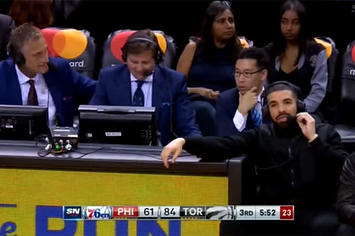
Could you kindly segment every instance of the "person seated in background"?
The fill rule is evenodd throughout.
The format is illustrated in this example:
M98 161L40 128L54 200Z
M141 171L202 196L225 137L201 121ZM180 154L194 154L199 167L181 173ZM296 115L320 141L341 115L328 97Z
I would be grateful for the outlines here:
M176 135L185 137L202 135L195 121L195 114L192 109L189 101L187 97L186 80L184 75L168 68L159 65L162 55L156 36L151 30L147 29L138 31L130 36L122 49L122 58L125 62L125 64L120 65L103 69L100 71L98 85L90 104L97 105L137 106L156 107L157 121L158 129L160 133L160 141L164 145L173 139Z
M7 46L9 39L11 31L11 30L15 28L15 24L13 20L10 16L6 15L0 14L0 61L6 59L7 57Z
M297 0L288 0L283 4L281 8L279 32L273 41L264 48L270 53L271 65L268 78L269 83L281 80L286 80L300 87L302 90L303 97L306 107L306 111L310 113L317 119L323 119L318 109L325 96L328 80L326 51L325 48L308 37L307 24L305 21L306 15L306 10L303 4Z
M267 110L272 121L270 124L263 124L258 128L251 129L229 137L177 138L162 149L161 156L165 167L169 168L169 160L172 156L172 163L176 161L183 148L190 153L207 160L218 158L231 158L245 154L255 162L255 173L258 181L256 191L255 205L295 205L295 221L289 222L273 222L269 221L263 222L225 222L229 225L222 234L231 235L247 234L256 235L268 233L274 235L278 233L285 235L291 234L322 233L327 236L335 232L337 225L336 214L332 206L335 202L337 182L345 159L348 155L341 143L339 135L331 125L323 123L316 123L314 118L308 112L299 112L304 109L302 101L298 99L298 95L294 85L285 81L278 81L268 86L266 90Z
M16 25L20 25L24 23L31 23L37 27L41 29L52 26L52 25L61 26L61 25L66 26L68 18L74 13L79 6L83 0L12 0L12 2L8 14L16 21Z
M48 52L46 43L40 31L30 23L25 23L12 31L9 42L8 49L10 58L0 62L0 104L17 105L38 105L48 107L49 119L49 125L52 126L56 124L56 118L58 118L58 125L65 126L72 126L75 110L75 99L80 96L89 100L94 92L96 85L96 81L79 74L71 68L67 62L62 59L54 58L48 58Z
M52 25L54 18L53 19L52 0L13 0L9 10L9 15L14 19L17 26L21 25L25 23L31 23L35 26L41 29Z
M354 151L345 162L341 175L337 198L337 210L340 220L343 224L340 225L336 235L342 236L343 235L355 235L355 153Z
M179 59L177 65L177 70L185 75L188 80L187 82L189 97L196 112L196 119L204 136L215 135L215 102L221 92L235 87L234 73L235 61L239 52L242 47L236 33L234 15L230 2L226 1L213 1L206 10L201 29L200 37L190 41L186 46Z
M262 93L264 89L263 85L267 78L268 64L268 57L264 50L259 48L250 48L242 50L237 59L235 66L235 78L237 87L222 92L216 102L216 128L218 136L229 136L250 128L254 128L260 126L262 122L262 110L263 102Z

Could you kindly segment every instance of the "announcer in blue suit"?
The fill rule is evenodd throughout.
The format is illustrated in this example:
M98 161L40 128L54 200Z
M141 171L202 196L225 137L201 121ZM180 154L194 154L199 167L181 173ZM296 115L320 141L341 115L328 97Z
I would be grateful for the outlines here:
M269 61L266 52L260 48L248 48L241 51L237 59L235 67L235 77L237 88L230 89L222 92L217 100L216 107L216 127L218 136L230 136L246 130L260 126L263 121L262 107L264 103L262 94L264 89L264 83L267 78ZM255 116L255 112L260 114L259 120Z
M81 75L72 69L67 62L61 59L49 59L46 43L40 31L29 23L25 23L12 31L8 47L10 58L0 63L0 104L19 105L38 105L48 107L49 119L49 125L72 126L75 109L75 99L80 98L89 100L94 92L96 85L96 81Z
M195 121L195 115L191 107L187 97L186 78L182 74L167 68L158 65L162 55L158 42L154 34L151 30L142 30L136 32L130 36L122 49L122 59L127 63L121 65L101 70L98 85L90 104L97 105L108 105L135 106L156 107L157 119L158 128L161 136L160 140L163 146L178 136L201 136L201 133Z

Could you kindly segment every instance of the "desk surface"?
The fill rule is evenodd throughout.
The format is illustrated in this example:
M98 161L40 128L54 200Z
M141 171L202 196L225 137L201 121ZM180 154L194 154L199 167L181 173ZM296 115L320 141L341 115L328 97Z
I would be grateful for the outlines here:
M160 157L161 147L126 145L119 145L88 143L80 143L78 149L64 154L56 155L50 154L44 157L40 157L37 153L41 147L34 141L24 141L0 140L0 167L7 168L24 168L47 169L85 170L98 171L118 172L171 173L198 175L227 176L228 172L227 162L212 162L208 163L200 162L200 158L193 156L186 152L183 152L177 163L173 165L168 169L164 167Z
M0 168L29 169L59 170L80 171L111 172L136 173L145 173L175 175L219 176L228 177L228 196L229 204L239 204L242 200L242 176L244 175L242 169L244 157L237 157L226 161L218 162L200 162L200 159L185 152L181 156L174 165L171 165L169 169L165 168L160 158L161 147L140 146L126 145L96 144L80 143L77 150L61 155L49 155L41 158L37 153L40 148L35 141L18 141L0 140Z

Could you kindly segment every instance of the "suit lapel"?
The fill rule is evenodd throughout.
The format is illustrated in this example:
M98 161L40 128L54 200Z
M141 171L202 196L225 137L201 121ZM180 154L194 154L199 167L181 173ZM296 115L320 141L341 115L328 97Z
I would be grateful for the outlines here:
M115 100L112 104L126 105L128 104L132 105L131 83L130 77L130 73L127 67L128 66L125 66L122 71L117 71L116 75L115 76L115 88L112 88L112 92L116 94L115 99Z
M167 79L169 79L170 78L165 78L163 73L161 69L157 66L154 71L153 78L153 87L152 102L152 106L158 107L164 102L168 102L168 103L172 102L169 100L171 100L167 95L169 94L170 90L168 87L168 83Z
M57 111L60 111L62 107L62 103L61 99L63 99L63 95L61 90L61 86L64 86L61 84L61 80L58 80L54 74L50 71L48 73L44 74L43 75L45 81L48 88L48 90L52 97Z
M16 72L15 65L12 60L9 64L8 76L6 77L7 81L8 91L12 91L9 93L8 94L8 101L12 104L18 105L22 105L22 98L20 85L18 79L17 73Z

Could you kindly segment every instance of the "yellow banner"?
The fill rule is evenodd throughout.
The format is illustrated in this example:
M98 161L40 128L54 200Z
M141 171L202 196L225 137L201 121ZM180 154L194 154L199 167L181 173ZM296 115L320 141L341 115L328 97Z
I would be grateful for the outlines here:
M228 177L191 176L156 174L116 173L69 171L7 169L0 169L0 235L43 235L48 236L53 235L64 236L69 235L82 236L103 236L112 235L116 236L155 235L179 236L184 235L219 235L219 221L162 221L148 220L128 221L124 220L96 221L63 221L62 216L62 206L116 206L175 206L228 205Z

